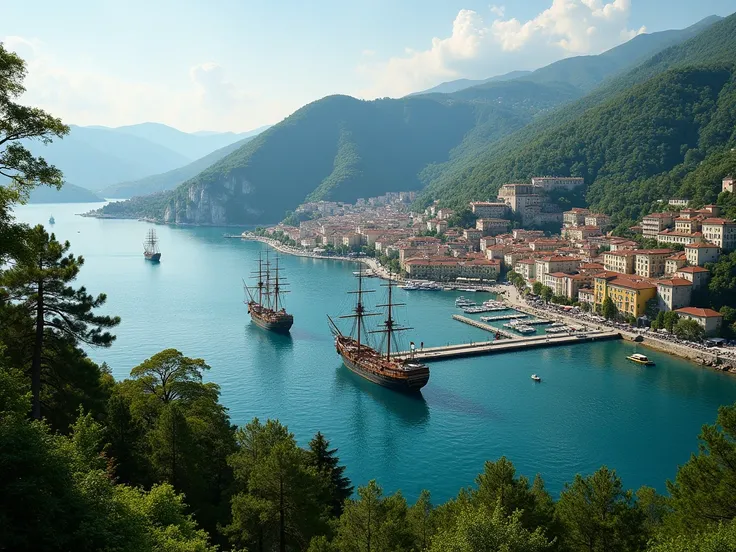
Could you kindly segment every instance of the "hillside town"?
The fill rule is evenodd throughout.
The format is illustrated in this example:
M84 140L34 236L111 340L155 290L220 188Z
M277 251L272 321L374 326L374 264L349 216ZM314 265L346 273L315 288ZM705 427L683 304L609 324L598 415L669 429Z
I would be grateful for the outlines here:
M322 201L300 205L295 214L301 221L298 227L281 224L263 230L315 255L335 253L374 256L407 279L450 283L467 281L481 285L494 283L503 275L512 276L530 290L543 291L556 303L581 305L582 309L600 313L606 301L613 304L620 319L647 324L661 312L675 311L679 317L696 321L708 336L718 335L723 319L718 311L693 306L693 296L707 286L711 274L705 265L717 261L722 253L736 249L736 221L724 219L717 204L697 209L688 208L687 200L673 199L666 202L666 211L651 213L630 230L638 239L611 236L611 217L585 208L573 208L563 212L547 199L549 191L572 190L584 183L581 178L545 176L532 178L531 182L503 184L495 201L472 201L461 214L433 203L422 213L411 212L410 206L415 199L415 192L388 193L383 196L359 200L354 204ZM551 234L532 228L560 223L560 233ZM734 178L729 176L722 181L723 191L734 191Z

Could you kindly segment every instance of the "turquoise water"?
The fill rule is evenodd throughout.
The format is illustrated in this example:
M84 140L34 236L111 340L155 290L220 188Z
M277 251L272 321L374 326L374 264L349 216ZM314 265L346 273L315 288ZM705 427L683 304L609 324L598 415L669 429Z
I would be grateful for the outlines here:
M350 303L346 291L354 286L354 264L286 256L281 260L293 292L285 300L296 321L290 337L268 334L250 324L243 301L242 277L247 277L264 245L221 237L229 229L157 227L163 256L158 266L143 260L142 240L149 225L135 221L97 220L73 216L93 207L89 205L35 205L18 208L19 220L45 224L53 213L57 238L71 240L73 251L87 259L79 280L92 292L108 293L107 311L123 317L113 348L90 350L92 359L109 364L116 378L125 378L134 366L163 348L176 347L189 356L205 358L212 367L206 378L219 384L233 422L241 425L254 417L281 419L303 444L319 429L333 442L356 485L375 478L390 492L400 488L410 499L427 487L437 502L455 495L460 487L471 484L486 460L507 455L523 475L541 473L551 491L556 492L577 473L590 473L603 464L616 468L629 488L647 484L664 491L664 483L697 447L697 435L702 424L714 421L718 405L736 402L736 377L718 373L656 351L644 350L658 365L644 369L625 360L637 346L619 341L577 345L442 362L431 365L431 377L420 398L407 397L373 385L345 369L336 355L325 314L344 314ZM405 306L398 315L412 327L411 338L428 346L489 339L486 332L452 320L455 298L463 293L396 291ZM530 378L531 373L540 373L544 382L535 385ZM478 293L473 298L480 303L490 295ZM379 291L369 298L378 302L383 296ZM378 280L368 280L369 287L377 288Z

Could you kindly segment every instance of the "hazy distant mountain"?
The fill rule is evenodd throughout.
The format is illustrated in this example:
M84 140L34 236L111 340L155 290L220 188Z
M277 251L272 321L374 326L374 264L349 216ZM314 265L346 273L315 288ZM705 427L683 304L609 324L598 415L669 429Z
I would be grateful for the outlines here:
M165 147L191 160L199 159L216 150L258 133L258 130L241 133L226 132L220 133L186 133L163 124L147 122L139 124L117 127L112 130L145 139Z
M498 82L511 80L531 74L531 71L513 71L508 73L481 80L461 79L445 82L426 90L409 94L409 96L434 93L451 93L465 89L474 86L492 82Z
M273 125L265 125L252 130L239 133L234 133L239 137L244 138L257 135L267 129ZM190 133L199 136L208 136L218 134L233 134L231 133L225 133L214 131L203 130Z
M26 142L26 146L35 154L40 155L63 171L65 179L85 188L98 190L108 185L125 180L135 180L151 174L161 173L187 164L193 159L146 139L110 129L95 127L82 127L71 125L71 130L69 135L46 146L35 141Z
M254 136L250 136L215 151L185 166L160 174L148 176L142 179L131 182L122 182L107 187L97 193L105 198L129 198L141 195L146 195L175 188L178 185L201 172L254 138Z
M30 194L29 203L78 203L101 202L104 200L89 190L66 182L60 190L47 186L40 186L34 189Z
M579 56L563 59L534 71L517 71L483 80L460 79L443 83L433 88L411 95L433 93L450 93L495 81L518 79L539 83L550 83L555 82L569 84L580 89L581 93L590 91L611 76L632 68L650 57L657 52L695 36L702 30L723 18L716 16L710 16L693 25L681 30L670 30L648 34L641 34L626 42L599 55Z

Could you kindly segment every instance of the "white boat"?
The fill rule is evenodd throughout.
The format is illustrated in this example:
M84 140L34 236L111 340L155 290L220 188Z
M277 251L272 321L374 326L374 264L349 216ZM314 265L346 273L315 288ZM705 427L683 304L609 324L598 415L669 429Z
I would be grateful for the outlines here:
M561 322L557 322L550 324L549 328L556 328L565 327L566 325L565 323Z
M532 374L531 377L532 380L536 382L541 382L541 377L536 374Z

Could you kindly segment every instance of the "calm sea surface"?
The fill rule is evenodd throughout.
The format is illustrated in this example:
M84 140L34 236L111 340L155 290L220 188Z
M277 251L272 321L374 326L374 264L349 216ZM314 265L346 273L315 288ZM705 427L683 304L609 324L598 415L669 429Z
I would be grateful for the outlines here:
M453 497L461 487L472 484L484 461L506 455L523 475L541 473L551 491L556 493L577 473L590 473L603 464L615 468L629 488L647 484L664 491L664 483L697 447L697 435L702 424L714 421L718 405L736 402L736 378L651 350L642 350L658 364L648 369L631 364L625 359L637 346L619 341L529 351L431 364L431 377L420 398L407 397L371 384L346 370L335 352L325 316L345 314L351 303L345 292L354 286L354 264L286 256L280 261L291 284L286 303L296 320L290 337L271 335L250 324L243 300L242 280L254 269L259 253L269 248L258 243L222 238L229 229L156 227L163 256L158 266L144 261L141 245L149 224L133 221L91 219L74 216L98 205L24 205L15 212L20 221L45 224L53 213L57 238L71 241L73 252L86 258L79 280L93 293L108 293L107 311L123 317L113 347L89 351L95 362L107 362L116 378L125 378L134 366L164 348L175 347L188 356L204 358L212 367L206 377L222 386L222 399L235 423L242 425L254 417L281 419L304 445L318 429L331 440L356 485L374 478L388 491L402 490L411 500L425 487L437 502ZM488 333L451 320L457 293L397 291L398 298L408 306L398 308L401 319L413 327L409 337L428 346L488 339ZM368 280L369 287L380 289L368 299L377 303L384 296L377 280ZM531 373L540 373L544 382L535 385L530 378Z

